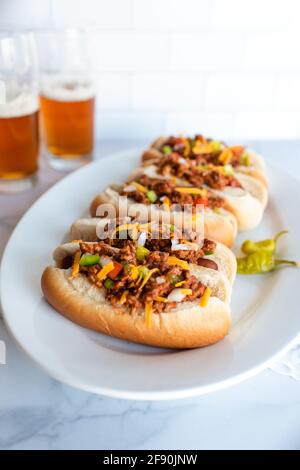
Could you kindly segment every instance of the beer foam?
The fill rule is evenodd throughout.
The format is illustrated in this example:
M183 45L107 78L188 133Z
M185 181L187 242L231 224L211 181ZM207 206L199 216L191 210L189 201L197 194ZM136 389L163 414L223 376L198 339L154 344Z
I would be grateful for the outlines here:
M46 98L55 100L60 101L82 101L90 99L95 96L95 90L91 82L87 80L79 80L75 78L70 78L56 77L58 78L44 76L42 79L41 88L41 94Z
M13 99L9 101L4 104L0 104L0 118L5 118L20 117L32 114L36 112L39 108L39 102L37 97L30 93L23 92Z

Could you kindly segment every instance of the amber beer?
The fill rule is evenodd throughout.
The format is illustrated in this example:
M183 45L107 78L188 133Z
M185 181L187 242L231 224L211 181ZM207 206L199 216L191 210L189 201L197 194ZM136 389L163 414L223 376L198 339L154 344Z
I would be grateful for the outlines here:
M44 90L40 98L40 103L43 127L43 131L48 151L51 155L63 159L73 159L80 158L91 155L93 148L94 114L94 109L95 99L93 95L88 97L81 94L80 90L76 91L76 87L62 90L55 97L55 92L51 92L48 96Z
M7 106L5 113L0 109L0 178L12 180L25 178L34 174L37 170L37 165L39 149L38 112L37 103L20 103L15 106Z

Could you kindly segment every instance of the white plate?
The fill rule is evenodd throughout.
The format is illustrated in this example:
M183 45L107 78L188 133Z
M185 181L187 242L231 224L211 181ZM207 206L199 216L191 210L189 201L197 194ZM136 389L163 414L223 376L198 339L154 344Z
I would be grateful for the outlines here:
M86 212L90 200L99 190L114 181L122 181L138 163L138 151L120 153L89 165L70 175L57 184L39 199L21 220L10 239L3 256L1 278L1 295L5 321L12 334L23 349L52 376L61 381L82 389L111 396L133 399L162 399L179 398L207 393L238 382L251 376L263 369L278 355L291 346L300 331L300 270L288 268L269 275L239 277L235 283L232 306L233 325L227 338L218 344L202 349L177 352L136 345L87 330L72 323L55 312L43 299L40 288L40 276L45 266L52 263L51 255L53 250L63 239L71 223ZM269 167L271 198L263 223L259 229L239 237L237 243L249 236L260 239L284 228L290 229L290 235L280 242L280 249L286 258L300 259L300 228L295 202L300 200L300 183L278 168Z

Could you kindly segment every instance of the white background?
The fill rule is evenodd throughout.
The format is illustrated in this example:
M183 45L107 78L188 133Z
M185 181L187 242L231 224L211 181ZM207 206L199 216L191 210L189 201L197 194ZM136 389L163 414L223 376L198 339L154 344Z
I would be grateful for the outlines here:
M0 24L16 24L33 28L74 26L87 27L90 31L90 49L96 74L98 94L97 139L150 139L164 132L202 132L219 137L239 139L291 139L300 137L300 0L32 0L0 0Z

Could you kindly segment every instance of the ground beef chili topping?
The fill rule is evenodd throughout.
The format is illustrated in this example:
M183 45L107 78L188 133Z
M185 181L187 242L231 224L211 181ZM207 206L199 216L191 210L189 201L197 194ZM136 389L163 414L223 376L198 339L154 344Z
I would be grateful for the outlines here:
M199 164L212 163L210 164L218 165L222 164L219 158L223 150L230 149L231 153L230 158L230 164L234 167L244 164L242 159L245 155L245 148L242 146L237 146L229 147L223 142L218 142L208 139L201 135L197 135L194 137L176 137L172 136L162 145L160 149L163 153L168 155L171 152L175 152L181 156L187 157L194 160Z
M174 225L165 223L149 222L144 222L128 218L123 220L117 219L112 220L106 225L110 228L106 233L106 237L101 243L105 245L110 245L114 248L123 248L127 250L128 241L134 241L138 244L139 237L143 231L146 237L144 244L145 248L151 251L169 252L173 250L172 245L172 241L177 240L177 243L194 243L199 245L199 241L197 237L197 233L192 229L185 228L184 233ZM198 248L197 252L199 256L204 256L208 253L212 254L215 250L217 244L211 240L205 238L202 242L202 246ZM101 245L92 245L92 254L101 250ZM135 239L132 237L135 231ZM84 242L81 246L85 247ZM87 247L91 245L87 244ZM195 251L195 245L193 249ZM121 233L122 239L120 237Z
M176 204L180 207L187 205L194 206L197 204L202 204L211 209L223 208L226 202L220 197L215 195L207 189L205 198L198 195L193 195L176 191L177 184L170 180L164 180L157 178L153 178L143 174L136 182L148 190L144 192L137 190L128 192L123 190L121 193L122 196L128 196L137 202L149 205L151 202L147 195L149 191L154 192L157 198L156 203L159 204L163 204L163 198L167 197L171 204ZM127 186L131 184L128 182Z
M216 245L212 241L205 239L202 247L195 251L191 250L172 252L150 251L142 262L136 258L136 244L132 241L127 241L127 245L119 249L110 246L103 242L80 242L79 246L82 257L99 255L99 261L92 265L79 265L79 272L87 276L88 280L96 286L105 288L105 298L115 306L125 305L133 313L145 308L146 304L150 303L155 314L164 311L168 311L177 306L178 302L167 297L176 289L185 292L180 302L194 300L202 297L206 290L206 286L190 273L187 261L202 265L204 260L203 255L214 252ZM113 263L113 268L103 279L100 274L108 263ZM175 264L168 261L171 255L175 260ZM114 266L118 266L118 271L116 275L111 275L116 271ZM213 269L217 269L217 266L209 265ZM106 260L106 264L103 264L103 256Z
M204 184L208 185L210 188L215 189L222 190L229 186L232 187L241 187L241 185L237 179L234 176L230 175L225 175L220 172L221 171L213 170L207 170L209 171L204 171L203 174Z
M172 153L169 155L160 159L157 163L157 169L158 173L164 176L170 175L185 179L187 181L194 186L199 187L206 185L213 189L223 190L226 186L235 187L241 187L239 181L232 175L226 175L223 171L224 168L220 165L216 167L218 169L205 169L205 166L217 166L215 165L207 165L207 161L198 161L196 166L195 162L188 159L184 159L179 153ZM200 169L202 165L204 169Z

